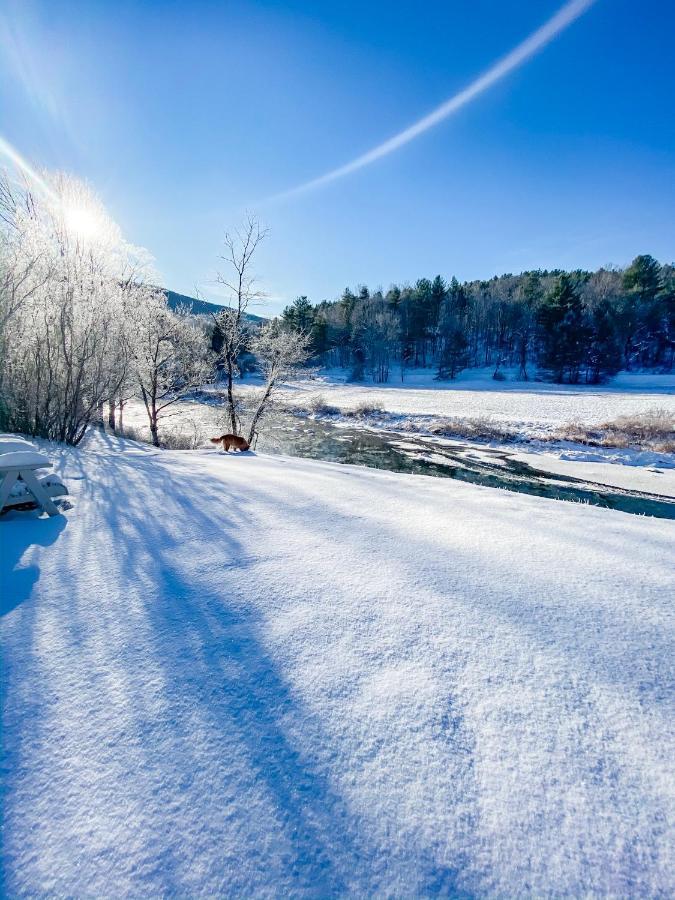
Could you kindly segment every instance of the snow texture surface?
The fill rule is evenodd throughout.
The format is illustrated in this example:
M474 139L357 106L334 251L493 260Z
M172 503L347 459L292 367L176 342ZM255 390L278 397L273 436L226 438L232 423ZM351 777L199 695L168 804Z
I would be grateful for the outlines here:
M158 451L100 436L83 450L50 450L76 502L65 518L11 512L0 521L3 617L4 893L10 897L205 896L673 896L673 878L673 619L675 523L434 479L280 457Z

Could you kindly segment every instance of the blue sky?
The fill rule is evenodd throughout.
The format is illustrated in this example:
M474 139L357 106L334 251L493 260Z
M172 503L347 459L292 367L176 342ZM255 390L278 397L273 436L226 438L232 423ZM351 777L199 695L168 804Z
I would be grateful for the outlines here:
M129 239L151 250L165 286L218 300L214 279L223 232L237 223L245 209L255 211L272 229L257 263L269 299L264 310L274 312L301 292L314 301L337 296L346 285L384 286L437 274L471 279L536 267L595 267L607 263L624 264L639 252L650 252L665 262L675 259L675 53L675 4L667 0L600 0L535 56L447 120L385 158L321 188L271 203L270 197L338 167L400 131L463 88L556 12L563 0L480 0L408 2L123 2L41 2L0 0L0 134L36 166L67 169L92 183Z

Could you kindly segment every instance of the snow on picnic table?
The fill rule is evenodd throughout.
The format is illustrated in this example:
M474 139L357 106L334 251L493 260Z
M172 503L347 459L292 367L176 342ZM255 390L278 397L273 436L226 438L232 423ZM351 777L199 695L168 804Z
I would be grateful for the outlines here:
M7 896L556 896L567 895L662 896L673 895L673 558L675 523L434 479L287 458L196 452L163 452L99 436L85 450L51 450L76 502L65 518L37 519L30 513L10 513L1 520L3 601L4 891Z

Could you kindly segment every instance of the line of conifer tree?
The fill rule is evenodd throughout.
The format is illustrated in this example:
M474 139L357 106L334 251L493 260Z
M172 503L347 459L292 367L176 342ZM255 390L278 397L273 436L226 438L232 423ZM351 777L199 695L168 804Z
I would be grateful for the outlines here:
M521 379L536 377L571 383L601 383L622 369L648 369L671 372L675 354L675 267L641 254L626 269L604 268L594 271L540 270L497 276L487 281L458 282L456 278L419 279L414 285L392 286L389 291L347 288L338 300L313 304L303 295L282 313L287 326L311 333L314 352L323 365L347 367L355 380L371 378L378 383L405 376L406 370L415 367L435 367L438 379L453 379L464 368L492 366L495 379L503 378L503 369L516 368Z

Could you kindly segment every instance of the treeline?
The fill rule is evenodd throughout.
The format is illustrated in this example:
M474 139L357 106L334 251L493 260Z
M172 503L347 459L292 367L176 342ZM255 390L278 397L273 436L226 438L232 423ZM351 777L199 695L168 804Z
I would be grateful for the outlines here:
M438 379L452 379L464 368L494 366L494 378L503 378L502 368L516 367L522 380L535 375L558 382L600 383L621 369L644 368L671 372L675 353L675 267L661 264L649 255L640 255L626 269L604 268L594 272L542 270L496 276L488 281L464 281L422 278L413 285L393 286L386 292L361 287L355 292L347 288L339 299L314 305L301 296L283 312L284 322L311 335L312 347L321 364L349 368L355 381L368 377L379 383L405 376L406 368L435 367Z

